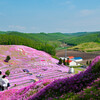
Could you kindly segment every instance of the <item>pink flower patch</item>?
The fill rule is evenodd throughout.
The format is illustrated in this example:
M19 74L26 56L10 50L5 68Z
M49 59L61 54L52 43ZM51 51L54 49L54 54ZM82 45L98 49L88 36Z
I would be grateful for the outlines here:
M42 60L40 61L44 61L46 60Z

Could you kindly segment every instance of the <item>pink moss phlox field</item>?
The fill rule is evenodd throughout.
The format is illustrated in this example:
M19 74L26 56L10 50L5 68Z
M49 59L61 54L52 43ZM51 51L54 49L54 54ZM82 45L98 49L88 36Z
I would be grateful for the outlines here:
M11 90L6 90L2 92L0 92L0 100L11 100L10 96L11 97L18 89L9 89Z
M34 84L34 80L39 79L40 81L44 81L42 83L44 84L48 82L49 81L51 82L56 79L60 78L67 77L71 76L71 74L63 73L64 72L68 72L69 68L69 67L62 65L61 66L57 65L58 61L58 60L51 57L52 56L48 54L43 51L40 51L26 46L20 45L1 45L0 52L1 50L0 58L1 56L0 62L1 64L0 71L1 69L4 75L6 70L10 70L10 74L7 78L9 79L11 86L9 88L9 92L12 89L19 89L18 92L16 92L16 96L26 98L25 94L30 91ZM8 54L11 58L11 59L8 63L4 62L4 58L5 59ZM33 75L28 74L24 72L23 73L23 69L28 69L32 74ZM21 89L24 93L18 96L17 93L20 93ZM40 75L41 73L42 77L41 79L35 76ZM35 84L38 84L37 81ZM15 95L15 92L12 94ZM59 69L60 71L60 72L58 71ZM3 51L2 49L3 47ZM0 93L2 93L1 91ZM5 94L5 91L4 92Z
M25 87L24 85L20 86L18 86L20 84L24 82L18 82L25 79L29 80L31 79L35 79L37 78L36 75L41 74L43 76L42 79L46 79L50 78L48 79L54 78L56 77L56 73L58 73L58 75L60 75L59 73L61 72L54 71L58 69L62 70L62 74L64 74L60 77L66 77L65 73L63 73L63 71L64 70L60 68L65 68L64 71L66 68L66 71L67 73L69 68L65 66L60 66L56 64L59 61L53 58L48 54L42 51L37 50L26 46L18 45L12 45L8 46L6 45L4 46L2 45L3 48L5 48L3 52L3 56L5 53L5 58L8 53L11 57L11 61L10 59L9 63L2 62L2 61L1 59L1 63L3 66L2 65L1 69L4 74L6 70L9 69L10 71L10 76L8 78L11 84L11 88L12 87L15 88ZM23 69L27 69L31 72L34 74L32 75L31 76L23 72ZM47 69L47 71L41 70L43 69ZM18 85L15 87L13 87L14 85L14 84ZM52 72L51 74L47 74L50 72ZM22 73L23 75L19 74ZM30 84L28 83L27 83L28 85ZM24 55L23 53L24 51ZM5 59L4 57L3 59ZM5 51L6 50L8 51ZM52 75L54 76L51 76Z
M91 85L92 82L98 78L99 75L100 77L100 70L99 73L91 73L93 72L92 67L93 66L100 60L100 56L99 56L95 58L90 66L85 71L81 72L80 73L70 77L71 78L65 78L56 80L41 90L36 94L35 95L30 97L28 100L36 100L45 99L45 100L50 97L55 97L60 96L64 93L73 92L77 93L77 92L81 91L81 90L89 85Z
M68 72L69 68L69 67L61 65L57 65L58 61L50 56L50 55L42 51L37 50L26 46L16 45L14 45L9 47L5 46L4 47L8 48L9 52L4 52L4 54L7 53L11 52L11 61L7 64L3 62L1 68L1 69L3 73L8 69L9 69L11 74L10 75L8 78L11 84L11 86L8 91L11 91L11 95L6 95L7 92L5 91L0 93L0 97L5 98L5 100L42 100L39 98L43 97L47 97L48 99L48 91L51 91L52 95L53 93L55 98L57 96L57 92L55 93L54 94L54 90L60 91L60 93L68 92L69 91L74 91L76 88L79 92L83 86L87 86L90 85L89 80L90 82L94 81L95 77L96 74L92 74L91 72L91 68L100 58L100 56L96 57L88 68L84 72L80 72L80 73L73 76L73 74L69 74L65 73ZM32 75L23 72L23 69L28 69L30 73L31 71L32 73ZM42 77L38 81L34 83L34 80L38 78L37 75L41 75ZM42 85L46 83L51 83L45 86ZM84 85L79 83L82 82L84 83ZM4 58L7 56L2 56L4 60ZM68 87L69 83L71 85ZM3 93L4 96L1 95ZM84 80L81 79L84 78ZM10 63L10 67L9 65ZM86 76L87 74L87 78ZM12 92L13 90L14 92ZM34 90L34 94L33 92ZM2 63L2 60L1 61ZM97 74L98 76L98 73ZM92 77L89 77L90 76ZM73 85L74 84L76 85ZM38 89L35 89L36 88ZM15 88L15 91L14 90Z
M26 97L26 96L29 92L34 90L36 86L40 86L45 83L49 82L50 83L56 79L46 79L48 80L44 79L46 80L41 80L34 83L33 84L19 90L15 93L13 95L10 99L13 100L22 100L24 98L25 100L29 97ZM34 94L35 94L35 93L34 92ZM15 99L15 97L16 97L16 98Z

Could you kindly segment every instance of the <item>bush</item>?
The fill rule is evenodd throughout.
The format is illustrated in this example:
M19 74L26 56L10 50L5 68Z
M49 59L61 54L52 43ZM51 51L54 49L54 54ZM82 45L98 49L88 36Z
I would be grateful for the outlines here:
M67 58L67 65L69 65L69 58Z
M8 76L10 75L10 71L8 70L4 73Z
M64 58L63 63L64 65L68 65L67 64L66 62Z
M90 63L87 61L86 64L87 65Z
M14 84L14 88L15 87L18 85Z
M62 59L60 57L58 64L62 64Z
M90 66L91 63L91 59L89 64Z
M3 61L7 62L11 59L10 56L7 56L5 60Z

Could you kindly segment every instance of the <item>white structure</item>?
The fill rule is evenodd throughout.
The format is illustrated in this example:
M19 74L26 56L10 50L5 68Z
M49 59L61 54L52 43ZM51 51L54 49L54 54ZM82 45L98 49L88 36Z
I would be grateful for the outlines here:
M77 65L75 61L71 61L70 63L69 61L69 66L76 66Z
M75 73L73 66L72 68L70 68L68 72L71 73Z
M79 62L84 61L81 59L78 59L74 61Z
M66 58L64 57L60 57L60 59L64 60Z
M77 65L79 66L81 64L78 63Z
M74 68L72 66L71 71L71 73L74 73Z
M72 59L71 60L78 62L82 61L84 60L80 57L75 57Z
M60 57L63 61L65 59L66 61L68 57L64 58L66 57Z

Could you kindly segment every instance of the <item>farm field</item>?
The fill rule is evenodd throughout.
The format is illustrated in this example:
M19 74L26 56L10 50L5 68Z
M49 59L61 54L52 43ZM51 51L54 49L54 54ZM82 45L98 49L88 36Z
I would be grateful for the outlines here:
M67 56L81 57L83 58L83 61L80 63L85 64L86 64L87 59L88 61L93 60L96 56L100 55L100 51L96 51L92 52L89 53L88 51L88 53L84 52L71 50L67 50ZM65 55L65 50L56 50L56 56L59 57L64 57Z

